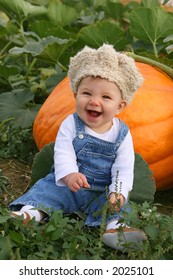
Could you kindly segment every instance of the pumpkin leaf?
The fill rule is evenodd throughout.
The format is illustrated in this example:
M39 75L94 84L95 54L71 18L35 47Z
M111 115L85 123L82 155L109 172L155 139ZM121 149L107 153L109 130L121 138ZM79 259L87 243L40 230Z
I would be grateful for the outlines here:
M133 36L143 41L143 42L152 44L154 49L156 48L156 44L158 43L160 39L164 39L167 36L173 33L172 16L165 12L160 8L155 8L151 9L147 8L139 8L132 11L129 16L131 23L130 31ZM155 49L155 53L156 55L156 51Z
M74 33L72 33L64 29L60 26L57 26L50 22L51 21L45 20L37 20L33 22L30 22L29 25L30 29L34 32L41 38L48 37L52 36L62 38L60 39L64 39L71 38L76 39L76 34Z
M106 6L104 8L106 16L107 16L116 20L118 20L122 17L124 12L126 11L126 6L124 6L124 5L120 3L108 2Z
M156 43L160 38L164 38L169 35L172 34L173 30L172 20L172 16L162 10L163 9L157 8L153 9L145 8L140 8L135 10L134 10L130 13L129 17L131 22L131 26L130 30L133 35L139 39L140 39L147 43L155 42Z
M154 201L154 196L156 189L154 178L152 172L149 168L148 164L146 162L142 157L142 156L136 153L135 156L134 178L133 190L130 193L130 197L128 198L132 201L139 203L141 203L145 201L152 202Z
M71 23L75 20L77 19L78 15L76 9L73 8L65 5L59 2L53 1L49 3L48 10L48 16L50 21L54 24L58 26L65 26Z
M17 67L12 66L8 66L10 67L4 65L0 65L0 76L6 79L10 76L13 75L17 75L19 71Z
M135 163L134 184L133 189L131 193L130 194L130 200L139 203L141 203L145 201L153 201L154 199L155 189L156 191L154 180L152 176L152 173L147 164L139 154L135 154ZM50 171L53 165L54 147L54 143L50 143L50 144L45 145L39 153L37 153L34 159L32 168L31 177L30 187L40 179L46 176Z
M114 23L111 23L106 21L104 22L100 22L83 28L79 31L78 35L79 39L82 39L88 46L92 47L96 47L100 46L104 43L108 43L114 45L114 47L118 50L122 50L126 46L128 42L125 38L125 35L123 30Z
M54 144L53 142L44 146L40 152L35 155L32 167L31 177L31 181L29 185L29 187L30 187L40 179L46 176L50 171L53 164L54 148Z
M47 8L43 6L40 5L40 6L33 5L30 3L26 1L22 0L12 0L14 1L8 0L0 0L0 6L3 11L11 18L13 18L13 20L16 20L19 24L28 17L32 16L36 16L41 15L47 13Z
M0 94L0 121L6 120L6 119L10 118L14 118L15 122L13 123L17 126L22 127L22 128L31 126L40 107L40 105L36 104L32 104L32 102L34 98L34 94L28 89L21 89L17 90L14 90L10 92L7 92Z
M70 46L74 43L74 39L62 39L57 37L49 36L50 37L43 38L38 42L29 42L24 46L20 48L21 47L16 47L12 48L9 52L14 55L19 55L25 53L30 53L32 56L37 57L46 62L56 64L58 61L62 53Z

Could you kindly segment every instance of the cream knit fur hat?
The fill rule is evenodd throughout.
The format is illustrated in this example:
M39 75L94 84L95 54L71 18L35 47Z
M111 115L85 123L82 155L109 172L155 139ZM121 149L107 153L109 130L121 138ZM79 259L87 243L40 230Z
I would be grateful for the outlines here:
M135 64L134 60L130 57L125 54L118 52L116 52L112 45L104 44L97 49L93 49L87 46L86 46L79 52L75 56L70 59L70 62L68 74L70 80L70 84L73 92L76 93L81 80L86 77L90 76L103 78L115 83L121 91L122 97L129 104L133 98L134 94L141 85L143 81L143 78Z

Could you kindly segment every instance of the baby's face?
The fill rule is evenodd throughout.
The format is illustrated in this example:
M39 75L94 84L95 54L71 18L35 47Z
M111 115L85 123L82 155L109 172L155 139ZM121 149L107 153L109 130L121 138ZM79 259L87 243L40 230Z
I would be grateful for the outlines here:
M95 78L91 77L86 77L80 82L77 93L75 94L76 100L76 111L81 119L83 120L85 124L95 131L99 133L103 133L110 129L112 125L112 121L113 117L119 113L124 109L126 105L126 101L122 100L121 93L119 89L116 84L105 79L99 77Z

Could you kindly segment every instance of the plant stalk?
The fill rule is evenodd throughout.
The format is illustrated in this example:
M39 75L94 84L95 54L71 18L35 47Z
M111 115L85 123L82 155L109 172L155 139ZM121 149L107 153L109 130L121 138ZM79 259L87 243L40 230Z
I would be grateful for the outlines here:
M173 69L166 65L149 58L134 54L135 53L130 52L126 52L127 55L135 59L135 61L137 61L145 63L158 68L161 70L173 79Z
M26 79L28 80L29 73L31 72L37 60L38 59L34 58L30 65L28 67L26 74Z

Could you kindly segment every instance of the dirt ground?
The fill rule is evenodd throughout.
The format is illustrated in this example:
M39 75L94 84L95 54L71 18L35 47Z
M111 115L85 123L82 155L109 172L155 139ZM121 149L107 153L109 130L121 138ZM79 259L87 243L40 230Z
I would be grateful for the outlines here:
M15 159L0 159L0 170L2 170L3 177L4 176L5 176L9 179L9 183L5 190L6 191L1 191L1 187L0 190L0 205L6 206L12 201L16 198L23 194L27 189L28 185L30 181L31 170L31 166L30 166ZM157 206L160 212L165 213L163 214L173 215L173 188L169 189L170 190L160 192L156 192L155 197L155 202L162 204L159 206Z
M9 183L6 187L4 192L0 192L0 201L1 205L6 205L11 201L18 197L25 192L30 181L31 170L31 166L14 159L0 159L0 170L2 170L2 174L9 179Z

